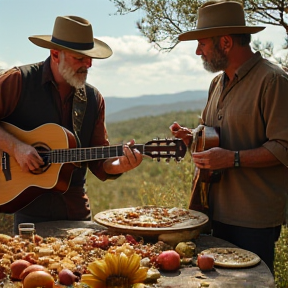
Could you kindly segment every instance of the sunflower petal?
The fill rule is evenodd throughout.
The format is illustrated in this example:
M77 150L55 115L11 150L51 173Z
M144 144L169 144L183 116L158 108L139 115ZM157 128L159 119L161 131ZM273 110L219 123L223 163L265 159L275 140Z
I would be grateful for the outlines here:
M105 256L105 262L106 262L109 275L118 275L119 265L118 266L119 259L118 255L113 254L109 253L108 252Z
M87 268L96 278L101 280L105 282L106 278L108 277L107 273L109 273L109 271L106 262L103 260L96 260L93 262L89 263Z
M140 262L141 258L138 254L134 253L134 254L130 256L129 261L129 272L132 274L137 273L135 272L139 269L140 265Z
M81 277L81 281L82 279L89 280L95 279L95 276L92 274L83 274Z
M129 277L130 279L130 283L132 284L136 283L140 283L144 281L146 279L147 275L148 268L146 267L140 267L138 270Z
M81 277L81 283L84 283L88 285L93 288L105 288L106 286L105 280L104 282L94 277L94 275L90 274L83 274Z
M129 276L130 274L129 259L126 254L122 252L121 254L120 252L119 259L119 275L125 276Z

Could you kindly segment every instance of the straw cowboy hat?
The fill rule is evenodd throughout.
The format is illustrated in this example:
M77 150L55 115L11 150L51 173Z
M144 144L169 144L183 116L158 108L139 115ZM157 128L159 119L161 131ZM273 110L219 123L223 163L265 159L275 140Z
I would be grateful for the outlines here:
M244 12L242 4L238 2L230 1L221 1L214 3L211 1L214 4L207 5L203 5L199 8L198 13L198 18L197 25L196 29L189 31L179 35L178 39L181 41L195 40L217 36L233 34L253 34L259 32L266 27L254 26L246 26Z
M29 37L29 40L36 45L44 48L60 50L66 50L78 53L93 58L102 59L110 57L112 55L112 51L110 47L105 43L93 37L93 32L91 23L85 19L75 16L58 16L55 21L52 35L37 35Z

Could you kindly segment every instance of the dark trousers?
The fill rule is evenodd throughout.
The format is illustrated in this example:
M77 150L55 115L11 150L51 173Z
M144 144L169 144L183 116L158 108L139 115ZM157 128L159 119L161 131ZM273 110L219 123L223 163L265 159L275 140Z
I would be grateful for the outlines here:
M250 228L230 225L215 221L212 221L212 235L215 237L220 238L229 242L243 249L248 250L258 255L266 264L269 268L273 275L274 273L274 269L273 265L274 259L274 253L275 243L278 239L280 235L281 229L281 225L279 226L268 228Z

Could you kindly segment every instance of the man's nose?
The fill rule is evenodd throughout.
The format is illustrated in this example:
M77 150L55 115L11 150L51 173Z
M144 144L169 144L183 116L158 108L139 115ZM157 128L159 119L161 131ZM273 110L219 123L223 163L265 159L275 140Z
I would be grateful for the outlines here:
M199 46L199 44L198 44L195 52L197 56L198 55L202 55L202 51Z
M92 65L92 58L88 57L86 57L82 59L82 63L88 68L90 68Z

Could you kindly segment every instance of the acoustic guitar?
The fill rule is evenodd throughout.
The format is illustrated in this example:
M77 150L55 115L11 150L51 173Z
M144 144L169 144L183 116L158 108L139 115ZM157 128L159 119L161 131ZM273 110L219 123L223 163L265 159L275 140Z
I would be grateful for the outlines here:
M7 213L13 213L26 206L37 197L49 190L58 191L62 193L66 192L69 187L72 173L75 167L75 163L117 157L123 155L123 145L104 146L100 147L80 148L76 148L76 140L73 134L66 129L56 124L51 123L40 126L33 130L27 131L22 130L15 126L5 122L0 122L0 126L20 140L34 147L42 158L45 164L37 170L27 172L23 172L14 158L4 151L0 151L1 162L0 179L0 212ZM185 156L186 150L186 146L181 139L155 139L144 144L135 144L132 148L138 149L142 154L158 161L162 158L166 158L168 160L172 158L179 162Z

